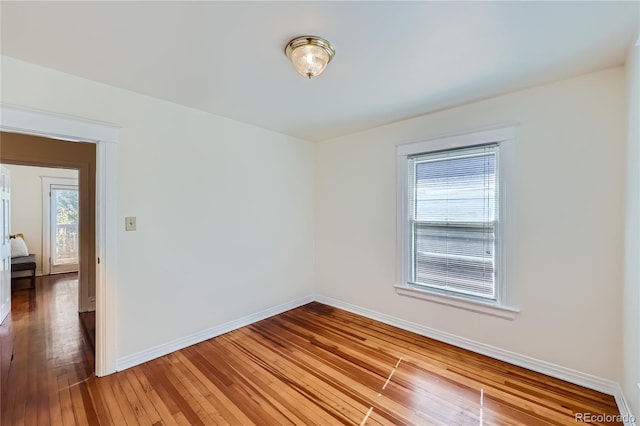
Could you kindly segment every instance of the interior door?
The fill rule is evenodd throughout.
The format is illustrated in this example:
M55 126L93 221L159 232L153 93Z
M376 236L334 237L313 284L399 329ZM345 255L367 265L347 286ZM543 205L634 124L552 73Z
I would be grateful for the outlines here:
M0 164L0 261L0 323L2 323L10 311L11 307L11 247L9 235L10 235L10 171L5 167Z

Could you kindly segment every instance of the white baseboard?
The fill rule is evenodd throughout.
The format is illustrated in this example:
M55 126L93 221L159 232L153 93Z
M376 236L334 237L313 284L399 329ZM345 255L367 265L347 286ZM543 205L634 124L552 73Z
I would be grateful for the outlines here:
M223 334L284 312L298 307L313 301L313 297L309 295L264 310L241 318L224 323L160 345L126 356L117 359L116 364L116 371L120 371L165 355Z
M318 302L338 308L393 326L474 352L559 379L614 396L622 418L633 419L625 399L620 385L616 382L523 355L438 330L408 321L335 299L320 295L315 295L314 299ZM628 422L624 426L635 426L634 422Z
M617 384L617 391L613 395L615 399L625 426L636 426L636 422L640 420L640 419L636 419L632 413L630 408L626 400L621 386Z

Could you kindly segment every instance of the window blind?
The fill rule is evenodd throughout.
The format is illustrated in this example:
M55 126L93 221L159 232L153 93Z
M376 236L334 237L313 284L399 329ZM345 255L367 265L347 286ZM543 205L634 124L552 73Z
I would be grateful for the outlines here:
M408 187L412 254L410 276L411 283L445 292L486 299L496 299L496 226L498 213L497 144L480 146L415 155L408 158L409 183Z

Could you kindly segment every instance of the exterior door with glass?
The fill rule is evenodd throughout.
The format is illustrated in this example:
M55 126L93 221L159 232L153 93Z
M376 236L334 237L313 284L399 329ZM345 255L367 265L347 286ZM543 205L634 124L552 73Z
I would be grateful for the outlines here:
M48 190L48 208L45 231L45 246L48 250L48 265L45 265L45 273L53 274L77 271L79 263L79 193L76 179L65 180L57 179L55 182L48 182L44 185Z

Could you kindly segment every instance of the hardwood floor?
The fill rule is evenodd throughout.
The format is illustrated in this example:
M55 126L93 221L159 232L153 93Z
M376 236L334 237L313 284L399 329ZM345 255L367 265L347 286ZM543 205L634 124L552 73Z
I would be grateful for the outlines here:
M425 425L576 425L574 414L583 413L618 415L618 410L612 397L450 346L355 315L317 303L312 303L113 375L98 379L92 375L93 355L84 337L75 307L77 293L72 280L38 279L36 290L15 291L12 315L0 329L2 425L213 425L218 424L303 425L363 424Z
M23 289L12 292L12 311L0 328L1 398L1 425L34 425L57 424L62 416L73 420L72 400L91 405L91 400L85 388L72 385L93 375L94 363L93 354L86 343L78 318L77 306L78 294L77 273L40 277L36 278L36 289Z

